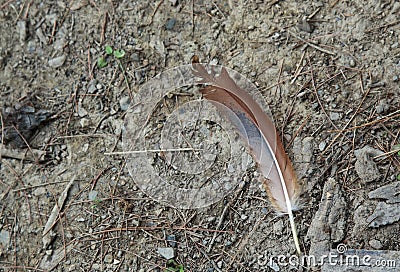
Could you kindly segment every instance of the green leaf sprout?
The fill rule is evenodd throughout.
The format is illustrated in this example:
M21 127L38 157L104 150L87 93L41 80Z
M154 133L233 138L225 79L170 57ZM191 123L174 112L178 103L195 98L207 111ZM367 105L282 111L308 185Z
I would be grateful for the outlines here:
M122 48L121 50L114 50L114 52L113 52L115 57L118 59L121 59L123 56L124 58L125 52Z
M102 68L106 67L108 63L107 62L103 57L99 57L101 58L98 58L97 63L98 68Z
M106 54L110 55L114 52L113 51L112 47L107 45L105 48L105 50Z

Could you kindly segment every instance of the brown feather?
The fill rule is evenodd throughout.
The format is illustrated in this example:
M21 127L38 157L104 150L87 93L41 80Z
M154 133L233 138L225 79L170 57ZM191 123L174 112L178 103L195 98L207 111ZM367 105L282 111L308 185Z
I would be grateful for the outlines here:
M246 118L252 122L260 131L263 138L269 144L281 170L290 200L294 204L298 196L299 187L297 181L292 165L277 134L275 127L272 121L253 98L245 91L238 87L224 68L222 68L221 75L217 77L210 75L201 64L195 64L195 69L200 72L194 74L204 79L199 82L212 84L200 90L204 98L217 104L220 103L232 110L237 115L242 113L242 119ZM288 212L285 198L277 167L267 167L273 165L272 156L262 156L263 152L260 148L264 145L250 146L251 152L258 165L260 171L263 175L263 183L274 207L280 212L286 213Z
M192 62L193 74L202 79L197 82L207 85L200 90L204 98L215 104L221 111L227 115L228 119L234 123L243 137L247 139L253 158L257 162L263 184L266 191L272 204L278 212L288 214L294 241L297 252L301 254L299 243L292 210L299 194L299 187L296 176L291 163L278 136L273 122L249 93L239 87L230 76L225 68L221 67L221 72L218 77L212 69L210 74L201 63ZM233 113L235 118L231 118Z

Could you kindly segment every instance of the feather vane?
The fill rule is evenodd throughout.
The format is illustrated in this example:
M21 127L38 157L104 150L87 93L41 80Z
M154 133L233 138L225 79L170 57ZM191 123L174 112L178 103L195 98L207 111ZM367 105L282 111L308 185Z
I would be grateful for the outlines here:
M240 134L247 140L251 155L257 163L263 184L272 205L278 213L283 213L288 214L296 249L299 254L301 253L292 211L296 208L296 204L299 194L299 186L291 162L286 153L272 121L262 108L253 98L249 93L239 87L231 77L226 69L223 66L219 75L213 70L209 74L203 64L197 63L192 63L193 74L201 79L197 82L207 85L200 90L205 99L215 104L223 113L238 129Z

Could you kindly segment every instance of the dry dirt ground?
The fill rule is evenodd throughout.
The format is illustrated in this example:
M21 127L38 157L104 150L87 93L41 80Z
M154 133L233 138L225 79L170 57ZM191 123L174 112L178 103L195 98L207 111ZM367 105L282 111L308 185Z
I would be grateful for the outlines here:
M237 71L256 84L267 103L302 184L301 209L294 214L303 253L318 255L340 246L370 254L387 250L391 259L400 251L399 163L400 75L400 2L392 0L370 1L361 0L293 1L245 1L159 0L148 4L143 1L4 1L0 8L0 80L2 119L2 132L24 120L29 123L25 136L29 138L29 148L19 147L26 143L4 137L0 167L0 271L305 271L309 270L342 271L336 266L286 265L275 257L282 255L289 257L296 254L287 217L276 215L258 181L253 163L241 175L241 181L230 194L210 206L193 209L172 208L154 200L137 185L128 172L127 156L104 153L123 151L122 137L129 104L145 82L166 69L189 63L195 53L203 62L223 65ZM167 114L187 101L181 90L160 99L152 114L150 128L158 138ZM161 175L168 175L162 153L147 154L148 160ZM177 169L172 180L182 186L191 181ZM126 54L120 58L105 53L106 44ZM197 128L220 134L213 124L202 123ZM364 267L350 271L378 271L376 267ZM109 64L101 69L97 64L100 57ZM211 168L218 174L225 165L221 164ZM400 266L400 259L397 254L397 271Z

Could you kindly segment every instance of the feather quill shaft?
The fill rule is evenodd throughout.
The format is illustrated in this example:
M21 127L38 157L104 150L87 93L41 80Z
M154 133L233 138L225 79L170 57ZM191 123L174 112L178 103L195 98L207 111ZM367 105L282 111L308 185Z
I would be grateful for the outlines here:
M204 98L215 104L223 113L238 129L241 135L248 140L248 145L261 173L262 181L271 202L278 213L288 213L294 241L297 252L301 253L292 211L298 196L299 188L296 177L291 163L278 136L273 122L249 93L240 88L230 76L223 66L218 77L213 70L210 75L201 63L193 63L193 74L202 79L197 83L202 83L207 86L200 90Z

